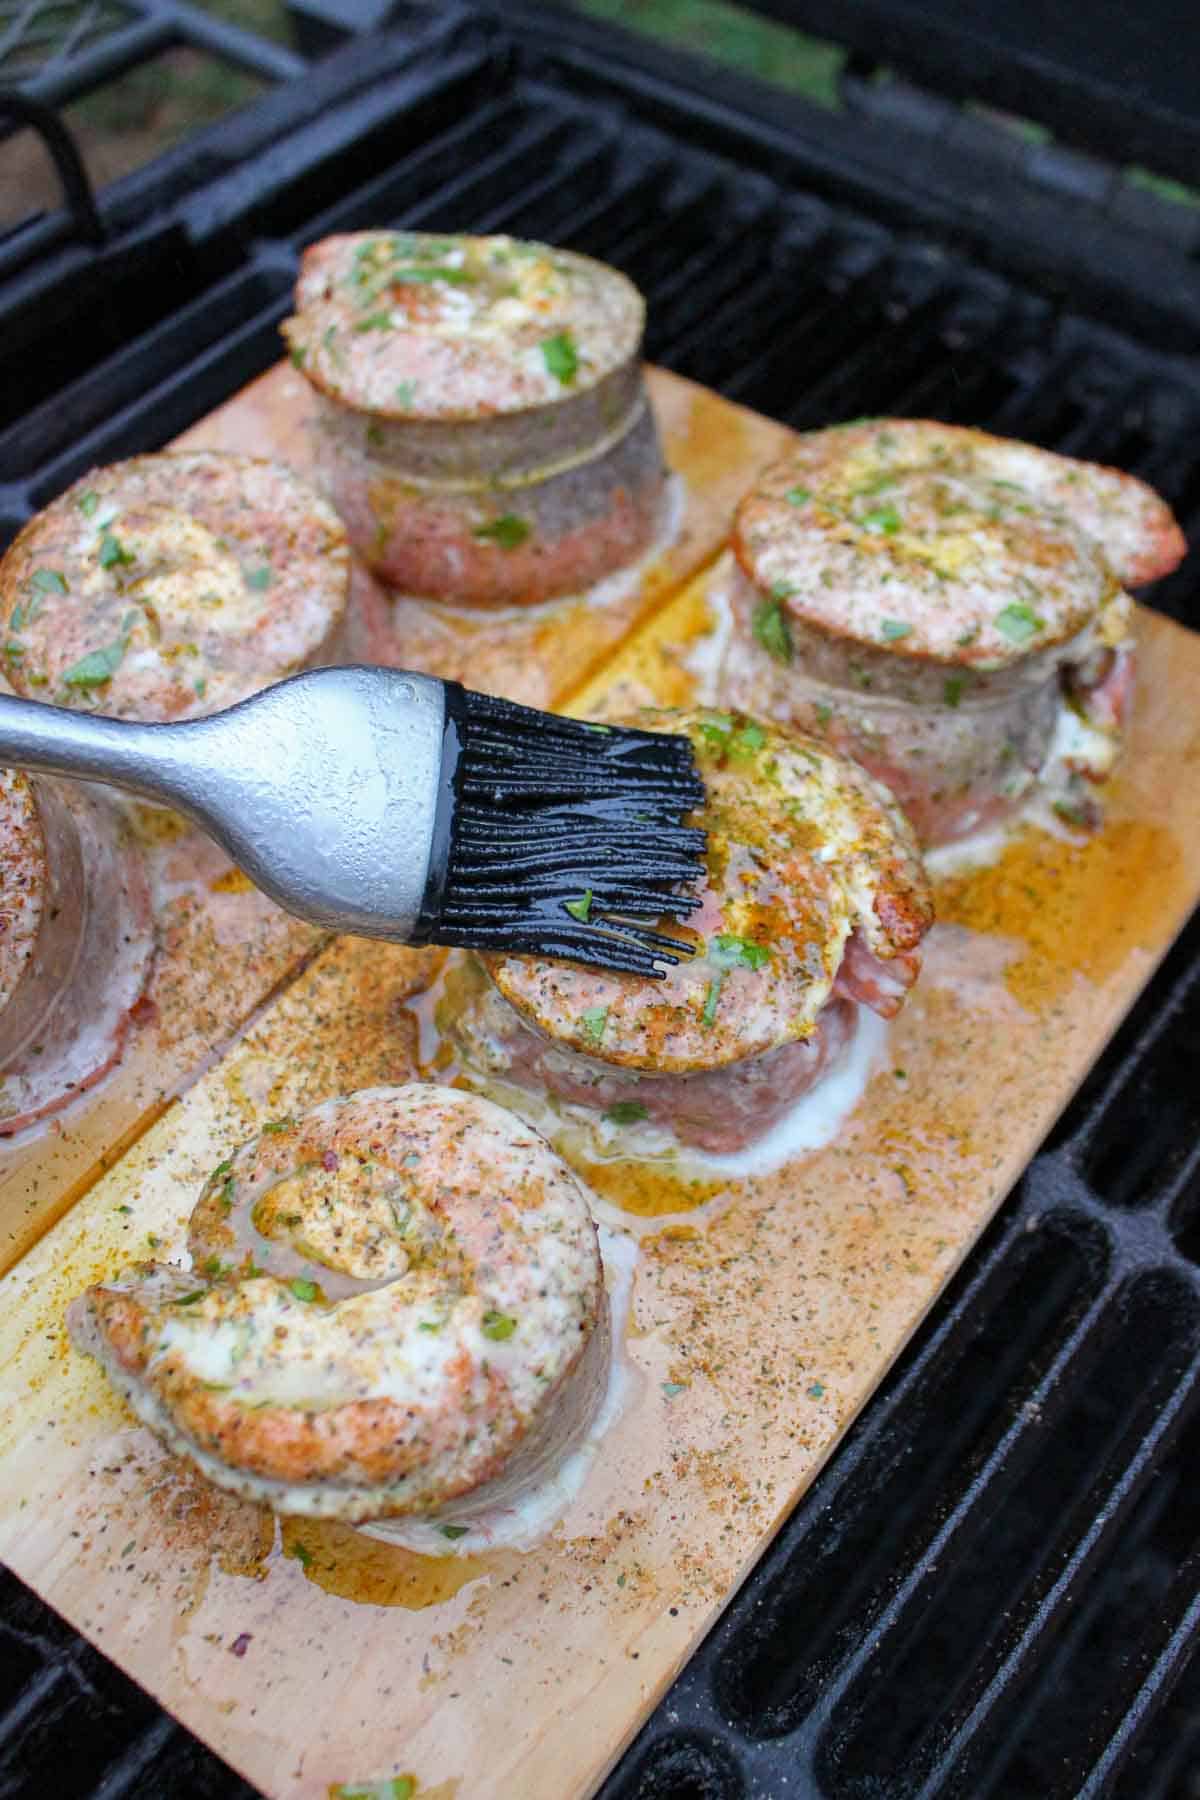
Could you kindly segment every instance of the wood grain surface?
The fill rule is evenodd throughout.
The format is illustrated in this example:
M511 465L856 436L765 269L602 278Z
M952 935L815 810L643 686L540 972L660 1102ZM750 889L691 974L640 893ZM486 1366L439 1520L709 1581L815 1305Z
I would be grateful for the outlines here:
M97 1367L68 1346L62 1313L75 1292L140 1255L181 1256L187 1215L204 1174L264 1120L342 1090L403 1077L417 1067L419 997L439 957L343 939L329 946L0 1283L1 1550L19 1575L268 1795L313 1796L410 1775L419 1798L501 1796L554 1800L591 1793L762 1551L977 1237L1200 897L1200 822L1193 798L1200 773L1200 639L1142 613L1140 682L1130 748L1102 833L1082 844L1029 827L991 865L944 878L925 974L889 1035L860 1105L833 1144L765 1177L682 1188L610 1185L602 1207L637 1243L625 1406L568 1514L537 1549L429 1559L371 1541L341 1526L275 1520L252 1505L224 1498L164 1453L113 1397ZM693 693L696 655L715 628L703 573L652 618L604 674L575 690L572 707L600 709L651 695L676 704Z
M256 891L201 833L160 811L133 809L162 895L158 908L159 951L147 999L115 1075L45 1124L0 1145L0 1273L13 1264L216 1055L275 990L301 969L327 936L288 917ZM650 371L649 384L667 457L680 482L677 535L671 545L608 598L572 600L503 614L451 611L428 602L391 600L358 568L341 652L344 659L395 663L424 670L539 705L554 706L626 636L634 623L664 603L718 548L746 473L772 458L791 433L667 372ZM218 448L281 458L308 472L308 386L290 365L282 362L176 441L180 447Z

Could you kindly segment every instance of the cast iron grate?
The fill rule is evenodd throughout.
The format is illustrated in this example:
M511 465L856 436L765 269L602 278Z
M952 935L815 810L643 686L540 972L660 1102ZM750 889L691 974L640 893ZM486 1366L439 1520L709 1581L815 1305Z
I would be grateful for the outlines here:
M1200 1608L1200 1505L1191 1474L1200 1451L1200 1036L1200 919L1192 923L966 1267L765 1560L605 1786L603 1800L880 1800L922 1795L1043 1799L1104 1792L1183 1800L1197 1744L1191 1638ZM624 267L648 294L652 357L798 427L889 410L974 423L1133 469L1159 485L1200 538L1200 363L1152 334L1117 330L1105 294L1081 278L1070 299L966 250L960 234L920 229L889 202L837 197L798 134L767 160L756 117L727 106L719 125L682 90L670 106L596 53L594 36L528 39L466 13L441 19L436 43L384 68L378 42L341 51L329 64L347 99L306 120L263 167L230 166L204 188L191 184L155 226L176 234L173 282L123 336L118 321L90 367L55 364L47 326L37 399L0 425L0 508L8 531L93 462L161 444L274 360L298 249L326 231L387 223L514 231L569 243ZM0 1794L33 1791L54 1766L56 1795L184 1796L249 1792L14 1583L0 1597L7 1686L0 1722ZM1196 553L1149 598L1172 616L1200 626ZM67 272L50 265L42 278L57 325L73 314ZM42 1761L58 1720L79 1760Z

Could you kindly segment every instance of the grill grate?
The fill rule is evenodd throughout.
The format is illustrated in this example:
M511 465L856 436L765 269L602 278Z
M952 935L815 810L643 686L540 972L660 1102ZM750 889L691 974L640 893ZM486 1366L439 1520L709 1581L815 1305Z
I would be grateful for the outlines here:
M915 1795L1046 1799L1111 1791L1124 1800L1183 1800L1200 1750L1200 1677L1188 1654L1200 1607L1200 1505L1193 1474L1200 1451L1200 919L1188 929L970 1261L761 1566L604 1788L604 1800L906 1800ZM648 294L652 357L798 427L888 410L974 423L1133 469L1162 488L1200 538L1200 361L1105 322L1109 299L1081 275L1070 296L973 252L960 232L917 229L907 209L837 195L798 127L765 158L762 121L679 92L672 104L595 51L596 35L524 38L464 12L442 18L435 41L386 66L378 40L337 53L321 119L310 114L267 168L227 170L154 223L175 245L172 281L145 292L143 313L123 311L118 274L111 331L93 368L55 363L46 326L37 405L0 426L0 511L8 531L92 463L160 444L274 360L298 250L327 231L376 224L507 230L559 240L624 267ZM57 1795L242 1795L250 1792L12 1582L0 1595L6 1710L0 1718L0 1794L39 1786L53 1766ZM1196 553L1149 598L1175 617L1200 627ZM65 272L49 264L42 280L57 334L79 301Z

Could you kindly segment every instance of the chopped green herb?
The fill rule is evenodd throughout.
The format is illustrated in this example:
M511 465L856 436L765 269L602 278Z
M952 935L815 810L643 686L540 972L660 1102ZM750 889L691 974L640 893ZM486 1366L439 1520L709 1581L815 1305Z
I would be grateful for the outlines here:
M295 1128L295 1119L291 1116L286 1116L278 1120L264 1122L260 1130L266 1134L282 1134Z
M771 961L771 951L768 947L732 934L718 934L709 942L709 958L724 970L739 966L757 970Z
M722 752L728 749L734 722L730 715L714 714L709 717L698 721L696 728L707 744Z
M516 1329L517 1322L515 1318L490 1308L483 1316L481 1327L484 1336L493 1341L504 1341L510 1338Z
M471 271L451 266L440 265L420 267L404 267L390 271L389 279L392 283L404 285L425 284L441 281L454 285L465 285L473 283L476 278Z
M176 1299L173 1304L180 1306L186 1306L194 1304L204 1298L206 1289L196 1289Z
M751 722L732 735L729 744L730 754L735 757L743 757L751 755L763 747L766 742L766 733L757 723Z
M961 700L966 684L966 678L962 675L956 675L945 678L943 688L943 696L945 704L952 708L957 708Z
M524 543L531 533L531 527L527 520L511 513L502 515L487 524L474 528L473 536L481 540L492 541L505 550L512 550Z
M1043 629L1043 622L1025 602L1012 602L996 615L994 622L998 630L1016 644L1025 643Z
M123 1214L132 1214L132 1208L126 1204L122 1204L117 1206L115 1210Z
M93 490L88 489L76 501L77 508L84 516L89 518L94 515L99 505L99 495Z
M136 1549L136 1540L130 1540L123 1548L119 1554L122 1559L130 1555Z
M13 659L22 659L25 654L25 647L17 641L6 641L4 645L4 651L7 656Z
M903 1068L898 1067L893 1070L894 1077L898 1080L903 1080L907 1079L907 1071Z
M413 380L405 380L396 385L395 397L398 404L406 410L411 409L415 404L417 385Z
M545 365L549 373L565 386L573 385L578 369L578 353L571 334L564 332L542 341L541 348Z
M721 990L723 983L723 975L719 974L709 984L701 1017L704 1026L710 1028L714 1025Z
M128 641L121 638L103 649L88 653L62 675L63 684L70 687L89 688L105 684L110 680L124 657Z
M199 698L204 698L207 690L207 682L206 678L198 678L193 683L194 691Z
M1089 823L1085 810L1079 805L1062 799L1054 801L1052 809L1055 814L1077 829L1086 829Z
M794 507L799 507L805 504L811 497L811 492L803 487L795 486L786 491L784 497L788 504Z
M624 1126L645 1120L648 1116L647 1109L642 1103L634 1101L620 1101L615 1103L604 1112L602 1116L605 1121L618 1126Z
M956 639L956 644L960 647L965 647L973 643L979 636L980 627L976 624L964 630Z
M818 724L823 727L828 724L832 716L832 708L829 704L818 702L814 709Z
M270 587L273 579L273 572L269 564L265 563L255 569L243 572L243 579L246 586L254 590L263 591Z
M626 1573L622 1572L617 1577L616 1585L620 1588L626 1587Z
M102 568L131 565L136 559L135 555L124 548L112 532L105 532L101 540L98 555L98 560Z
M881 630L883 638L887 641L895 641L907 637L913 630L911 623L891 618L884 618L881 623Z
M24 614L21 606L19 603L14 606L10 615L9 623L11 631L18 632L23 628L24 620Z
M434 1333L441 1330L445 1321L443 1320L423 1320L419 1322L418 1329L425 1332Z
M580 899L565 902L565 910L578 921L588 923L593 896L593 892L589 887Z
M688 1384L668 1381L660 1384L662 1392L667 1399L672 1399L685 1390Z
M790 664L793 657L793 642L790 625L781 607L780 598L776 596L757 605L752 616L752 629L755 639L772 658L782 664Z
M891 505L885 505L864 515L859 522L864 530L873 535L893 535L901 530L901 518L895 507Z
M44 567L35 570L29 581L29 586L36 592L44 594L50 593L63 594L68 593L68 583L59 571Z
M599 1044L603 1037L607 1022L609 1009L605 1006L586 1009L580 1016L580 1021L586 1034L595 1044Z
M458 1539L467 1534L468 1528L460 1525L445 1524L440 1527L442 1535L453 1541Z
M785 579L780 578L773 582L771 589L771 597L778 601L783 601L795 594L797 590L794 584L789 582Z
M211 1278L218 1279L224 1270L219 1257L213 1255L206 1259L202 1266L203 1272Z
M815 1381L808 1387L807 1392L809 1396L815 1399L823 1398L825 1391L824 1385L820 1381Z
M318 1290L317 1284L304 1278L295 1278L289 1282L289 1288L292 1294L299 1300L303 1302L311 1302L317 1300Z
M387 330L392 329L392 317L390 312L378 312L354 323L354 330L359 333L364 333L372 331Z
M300 1562L302 1568L306 1570L311 1566L313 1559L312 1554L303 1543L295 1542L287 1549L287 1555Z
M377 421L373 421L367 425L366 440L369 445L375 448L381 447L385 441L385 434L382 426Z

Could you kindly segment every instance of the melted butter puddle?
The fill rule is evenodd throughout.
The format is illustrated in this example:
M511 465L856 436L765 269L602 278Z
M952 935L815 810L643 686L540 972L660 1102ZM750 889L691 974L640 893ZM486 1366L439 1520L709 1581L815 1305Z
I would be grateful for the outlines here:
M573 1148L563 1145L559 1152L585 1183L596 1193L622 1212L643 1218L659 1218L696 1209L726 1190L728 1183L723 1179L706 1179L640 1159L594 1160Z
M280 1520L282 1554L299 1562L306 1580L332 1596L358 1603L420 1611L452 1599L463 1587L493 1570L493 1561L480 1555L427 1555L369 1538L351 1526L335 1521L288 1517Z
M1117 819L1086 840L1070 840L1031 826L1012 838L995 862L936 882L937 918L977 932L1020 940L1024 951L1009 962L1002 978L1013 997L1031 1011L1043 1011L1060 999L1079 975L1099 985L1116 973L1133 949L1161 938L1163 916L1181 889L1182 857L1178 841L1167 828L1139 819Z
M255 891L254 884L240 869L235 866L208 882L209 891L216 893L249 893Z

